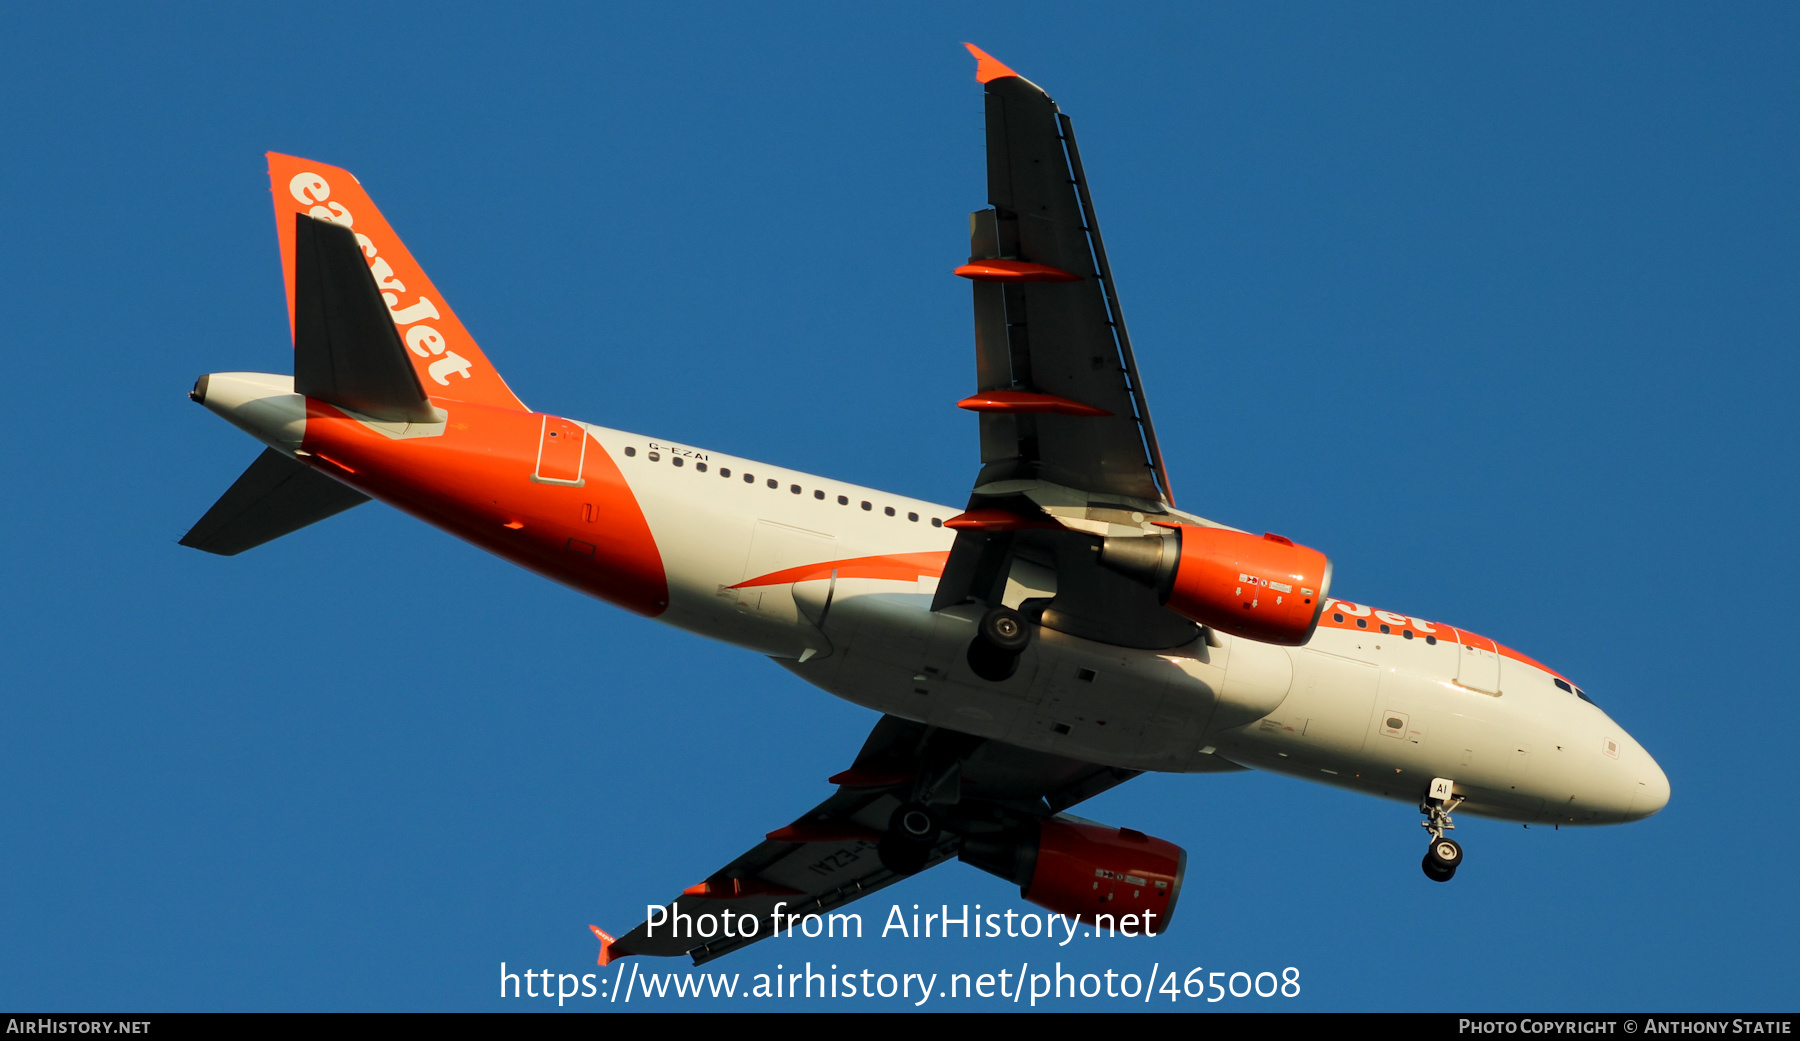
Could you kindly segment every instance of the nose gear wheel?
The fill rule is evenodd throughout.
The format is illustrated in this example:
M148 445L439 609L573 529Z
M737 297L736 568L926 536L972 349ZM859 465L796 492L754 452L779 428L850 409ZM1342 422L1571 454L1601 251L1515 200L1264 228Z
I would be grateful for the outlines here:
M1448 882L1464 860L1462 848L1455 840L1446 837L1445 832L1455 829L1450 812L1463 803L1464 799L1453 795L1447 798L1425 798L1419 808L1428 819L1420 824L1430 833L1432 838L1421 864L1424 874L1435 882Z

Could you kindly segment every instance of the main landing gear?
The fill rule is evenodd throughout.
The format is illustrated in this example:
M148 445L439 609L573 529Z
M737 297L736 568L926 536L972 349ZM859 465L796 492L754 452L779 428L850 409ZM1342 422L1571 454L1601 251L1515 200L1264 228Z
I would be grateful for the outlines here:
M877 847L878 857L884 866L898 874L907 875L916 873L924 868L939 838L942 827L941 821L927 805L916 801L901 805L891 817L889 827Z
M1020 612L1004 606L997 606L986 612L977 623L977 635L970 643L967 653L967 661L973 671L982 678L994 682L1004 681L1016 672L1020 656L1030 642L1030 627Z
M1459 844L1444 833L1455 828L1450 813L1465 800L1452 794L1453 780L1445 778L1434 778L1427 795L1420 805L1420 811L1428 817L1422 825L1431 835L1431 842L1422 861L1422 870L1427 877L1437 882L1447 882L1452 878L1463 860L1463 851Z

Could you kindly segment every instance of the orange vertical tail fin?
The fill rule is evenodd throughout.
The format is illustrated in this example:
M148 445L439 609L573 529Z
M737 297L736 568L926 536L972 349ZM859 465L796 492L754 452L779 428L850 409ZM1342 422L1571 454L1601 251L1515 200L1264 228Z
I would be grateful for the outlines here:
M620 957L628 956L626 952L615 950L617 941L611 936L594 925L590 925L590 929L600 941L600 952L596 964L601 967L607 966L614 960Z
M434 398L466 401L503 408L526 409L483 353L358 182L348 171L325 164L272 152L267 155L290 314L290 330L294 328L296 251L295 214L302 213L351 227L407 350L422 387Z

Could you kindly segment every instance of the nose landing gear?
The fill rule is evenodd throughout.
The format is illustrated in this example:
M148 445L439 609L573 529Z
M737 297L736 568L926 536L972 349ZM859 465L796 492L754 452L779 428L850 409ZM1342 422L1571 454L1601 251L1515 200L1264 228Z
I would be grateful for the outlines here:
M1463 854L1459 844L1448 838L1439 838L1432 841L1422 861L1422 868L1427 877L1438 882L1444 882L1453 877L1457 866L1461 862Z
M1463 860L1463 850L1456 841L1446 837L1445 832L1455 828L1450 813L1465 800L1453 795L1453 780L1445 778L1434 778L1428 793L1420 805L1420 810L1428 819L1420 824L1433 836L1422 862L1422 870L1427 877L1437 882L1447 882L1452 878Z

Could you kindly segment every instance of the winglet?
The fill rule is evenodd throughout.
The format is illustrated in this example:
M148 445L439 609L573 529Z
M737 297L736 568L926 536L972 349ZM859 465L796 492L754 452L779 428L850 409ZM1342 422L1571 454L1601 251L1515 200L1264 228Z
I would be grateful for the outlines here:
M1010 77L1019 77L1016 72L971 43L965 43L965 46L978 61L977 78L978 82L985 84L994 80Z
M596 926L590 925L592 932L599 938L601 945L600 951L597 961L597 966L604 967L617 958L627 956L627 952L614 950L616 942L611 936Z

